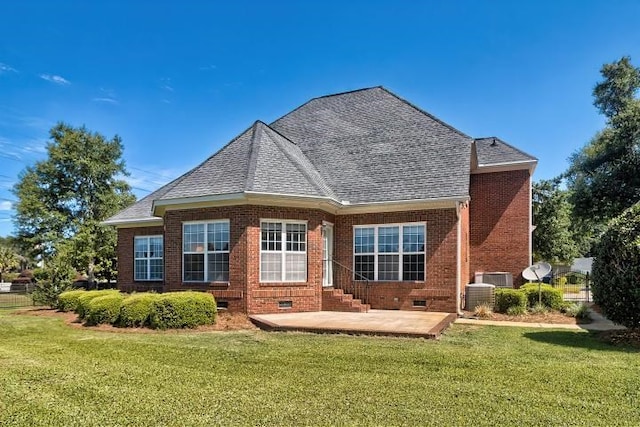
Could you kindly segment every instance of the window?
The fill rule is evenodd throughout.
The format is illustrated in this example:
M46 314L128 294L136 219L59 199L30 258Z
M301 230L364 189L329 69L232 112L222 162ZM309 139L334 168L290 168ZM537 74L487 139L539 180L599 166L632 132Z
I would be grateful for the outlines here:
M134 280L138 281L153 280L163 280L163 236L136 236L134 239Z
M202 223L183 223L183 281L188 282L229 282L229 222L225 220Z
M306 223L287 221L262 221L261 226L260 278L261 282L304 282L307 278L306 232Z
M424 223L409 223L411 224L354 226L354 280L397 281L401 280L410 281L423 281L425 277L425 242L426 228Z

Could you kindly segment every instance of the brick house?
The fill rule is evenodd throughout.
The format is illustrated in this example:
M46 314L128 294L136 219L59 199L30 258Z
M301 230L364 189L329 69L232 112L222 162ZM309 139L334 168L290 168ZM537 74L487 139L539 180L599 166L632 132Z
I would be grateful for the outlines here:
M118 230L118 287L124 291L202 290L213 294L221 307L252 314L291 311L398 309L458 312L466 284L473 281L475 272L499 271L512 273L515 286L521 282L520 272L531 262L531 176L538 160L496 138L473 139L383 88L376 87L312 99L269 125L258 121L198 166L104 222Z

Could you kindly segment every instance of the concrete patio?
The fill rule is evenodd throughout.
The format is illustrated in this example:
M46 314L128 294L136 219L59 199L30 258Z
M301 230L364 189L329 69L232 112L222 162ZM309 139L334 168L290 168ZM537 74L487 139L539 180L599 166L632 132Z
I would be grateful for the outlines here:
M416 337L435 339L457 318L456 314L433 312L385 310L370 310L366 313L334 312L328 311L297 313L287 313L256 315L249 316L252 322L262 329L281 331L300 331L320 333L336 333Z

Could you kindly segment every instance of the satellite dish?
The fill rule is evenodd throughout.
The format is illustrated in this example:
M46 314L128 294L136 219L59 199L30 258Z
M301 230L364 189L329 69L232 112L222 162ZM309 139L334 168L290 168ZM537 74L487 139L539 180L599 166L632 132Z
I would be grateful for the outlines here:
M539 262L530 266L523 270L522 275L526 280L533 281L539 281L545 276L550 273L552 269L551 265L545 262Z

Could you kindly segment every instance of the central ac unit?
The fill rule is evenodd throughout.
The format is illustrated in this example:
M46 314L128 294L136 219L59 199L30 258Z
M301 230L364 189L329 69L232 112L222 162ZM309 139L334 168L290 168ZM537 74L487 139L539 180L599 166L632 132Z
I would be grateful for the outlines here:
M492 284L499 288L513 288L513 278L512 273L504 272L475 272L475 283L481 283Z

